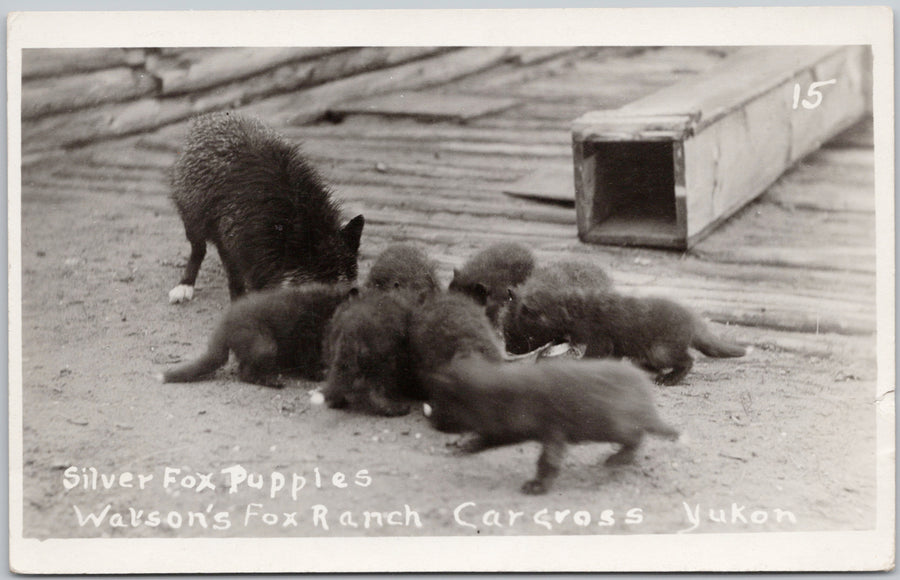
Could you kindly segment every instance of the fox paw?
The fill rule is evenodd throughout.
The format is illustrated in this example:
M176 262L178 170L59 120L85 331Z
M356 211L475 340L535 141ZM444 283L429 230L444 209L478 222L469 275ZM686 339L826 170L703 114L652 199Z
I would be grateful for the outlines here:
M194 292L194 287L190 285L180 284L171 290L168 295L170 304L180 303L191 300Z
M542 481L538 480L530 480L525 483L521 488L522 493L529 495L541 495L546 493L547 489L545 485Z

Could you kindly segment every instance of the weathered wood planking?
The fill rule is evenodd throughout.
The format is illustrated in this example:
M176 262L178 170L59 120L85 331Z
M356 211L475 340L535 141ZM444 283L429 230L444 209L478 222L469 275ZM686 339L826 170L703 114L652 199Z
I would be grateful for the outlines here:
M346 49L330 47L255 47L253 48L225 48L201 52L171 53L148 59L146 68L161 81L161 95L171 95L205 89L258 74L290 62L309 60Z
M246 107L244 111L261 116L276 125L304 124L323 116L327 109L334 104L366 95L371 95L393 91L419 89L442 84L459 77L492 67L516 54L513 49L506 47L486 47L461 49L434 57L424 62L414 62L394 67L386 74L382 71L365 73L330 83L296 94L291 94Z
M124 66L138 66L144 63L145 57L145 49L105 48L28 48L22 50L22 73L24 79L62 75L71 75L77 73Z
M871 149L866 150L862 149L822 149L806 159L784 175L765 192L763 200L792 209L807 209L825 211L846 211L873 214L875 210L873 158Z
M404 91L398 94L381 95L342 102L331 106L328 110L328 116L340 118L350 115L376 115L413 118L427 121L446 120L454 122L466 122L479 117L509 109L520 103L515 99L466 95L462 94L454 95L442 90L430 91Z
M776 180L783 171L863 116L870 107L865 71L871 67L871 53L863 46L843 47L762 47L742 50L705 75L678 84L616 110L591 112L577 119L573 126L579 237L589 242L638 244L688 248ZM816 79L834 80L816 106L793 98L795 88L812 87ZM622 160L632 163L630 174L648 176L646 164L653 159L657 180L636 180L637 188L623 183ZM631 206L649 199L651 210L667 214L661 218L643 209L632 216ZM653 147L650 143L671 144L671 149Z
M105 103L125 101L154 93L157 88L157 80L145 72L140 72L127 67L118 67L58 78L43 78L33 79L23 84L21 98L23 119L31 119L54 113L68 112Z
M844 171L844 181L835 173L833 163L823 163L810 167L799 187L790 185L796 172L788 173L774 192L748 206L713 235L703 240L692 249L692 254L720 263L749 264L765 264L795 268L799 277L803 278L802 269L830 269L844 271L875 273L876 256L874 213L865 210L865 205L874 204L874 186L866 180L853 180L851 172ZM813 203L807 201L835 182L844 190L835 193L835 201L829 205L827 198ZM869 159L868 168L863 164L862 172L871 175L874 154L870 148L866 153ZM857 199L855 211L849 211L841 199ZM741 247L735 247L734 237L742 241ZM851 150L846 153L855 158L858 152Z
M442 48L416 47L382 48L376 47L330 53L319 58L282 66L246 79L234 81L208 89L177 96L161 97L155 93L134 101L97 106L76 114L66 113L42 116L23 124L23 150L27 153L77 145L99 139L106 139L149 130L182 120L197 114L232 107L274 94L319 85L361 73L386 77L390 87L390 72L378 70L444 52ZM327 106L331 101L324 101L321 106Z
M547 164L540 169L526 175L503 189L506 194L515 197L574 207L574 187L571 163L561 163Z

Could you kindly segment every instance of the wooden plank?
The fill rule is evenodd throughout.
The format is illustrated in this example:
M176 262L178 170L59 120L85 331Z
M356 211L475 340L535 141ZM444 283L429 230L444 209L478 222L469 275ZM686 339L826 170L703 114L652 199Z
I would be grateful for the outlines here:
M24 81L22 88L22 119L31 119L48 114L85 108L111 102L123 101L154 93L158 87L156 81L151 75L125 67L120 67L55 78L38 78Z
M449 94L442 90L430 91L404 91L342 102L331 106L327 114L331 117L342 118L349 115L377 115L389 117L406 117L432 121L445 121L464 122L514 107L520 102L516 99L493 97L473 96L461 94Z
M101 48L27 48L22 50L22 71L23 79L48 76L71 75L88 71L124 66L138 66L143 64L145 60L145 49Z
M341 198L349 202L360 202L375 205L382 209L395 208L410 211L420 212L425 215L438 212L463 216L488 217L504 216L511 220L518 220L529 222L574 226L574 215L564 211L555 211L551 208L510 205L499 199L493 202L480 200L464 201L451 198L440 198L423 195L408 194L403 196L389 192L379 193L378 189L369 187L364 189L355 186L341 189Z
M674 262L657 259L652 271L617 268L611 268L616 286L627 294L664 296L676 299L721 322L803 332L833 332L843 334L871 334L875 328L874 286L862 284L864 289L848 288L849 283L868 277L857 273L835 272L816 272L813 276L821 283L829 284L816 286L812 280L798 279L796 270L786 273L795 279L790 283L779 282L776 274L779 268L768 266L750 266L759 277L752 282L741 282L741 271L744 267L718 263L707 267L715 276L696 275L703 270L692 269L693 274L686 273L682 267L685 262L703 263L697 259Z
M368 223L408 227L410 226L432 228L436 231L454 232L458 235L489 230L492 234L499 235L516 236L524 238L558 238L572 235L572 227L565 224L535 223L523 220L500 218L496 216L485 217L462 215L444 212L424 213L394 208L386 210L375 207L370 207L360 202L348 202L343 205L349 215L356 211L366 215L366 228L370 227Z
M304 90L348 77L439 54L446 49L430 47L364 47L359 49L330 53L315 59L284 65L248 78L219 86L212 90L195 94L196 106L204 110L213 110L224 107L236 107L272 95Z
M461 126L457 124L440 122L425 124L410 119L394 118L387 123L376 117L350 117L340 124L324 123L309 125L276 127L289 139L309 145L323 143L323 148L342 149L359 145L364 149L377 145L382 150L409 146L420 151L431 149L433 145L451 141L461 141L505 144L536 143L557 147L561 156L568 157L571 145L571 136L567 129L562 127L540 128L510 126L501 128L485 127L479 122ZM149 148L176 150L185 128L174 126L161 128L140 138L140 143Z
M790 209L809 209L834 212L841 211L868 213L875 213L874 178L874 152L870 149L824 149L812 155L783 176L767 190L762 199Z
M824 145L825 148L838 148L853 147L870 149L874 147L874 130L873 117L870 115L858 123L837 136Z
M532 47L516 47L511 57L514 62L521 65L528 65L553 59L560 56L572 54L579 49L577 47L551 46L536 46Z
M346 100L399 90L414 90L442 84L456 78L495 66L509 57L511 49L503 47L462 48L424 61L408 63L383 70L361 74L298 93L267 100L244 108L246 112L258 115L277 125L304 124L323 116L330 106Z
M725 54L719 49L684 47L650 48L646 47L583 47L573 54L579 58L562 58L528 67L507 65L498 70L467 77L451 84L452 89L480 94L503 95L542 101L582 101L591 109L602 107L619 107L659 89L706 70L723 60Z
M797 299L785 293L771 292L743 292L736 298L733 288L709 291L695 286L684 288L674 287L664 283L657 283L648 289L640 288L626 288L628 294L665 296L690 306L706 317L721 323L814 333L830 333L856 335L868 335L875 331L874 307L854 309L849 307L837 297L831 300Z
M843 212L837 213L788 209L770 204L757 203L742 212L739 219L732 220L720 230L691 249L692 254L718 263L763 264L804 269L810 268L862 272L874 274L876 252L874 218L872 214Z
M505 194L515 197L548 203L563 205L567 207L574 207L575 200L573 170L570 163L548 164L537 170L526 175L503 189Z
M161 81L161 95L172 95L205 89L258 74L290 62L308 60L346 49L331 47L255 47L253 48L220 48L198 52L171 53L148 58L146 68Z
M304 84L320 84L337 77L356 74L373 67L388 66L438 53L444 49L404 47L400 48L376 48L331 54L315 60L287 66L289 75L284 67L243 81L238 81L194 94L162 98L149 97L126 103L101 105L77 114L61 114L48 116L23 124L23 150L28 153L127 135L155 128L202 113L226 108L276 92L296 90Z
M22 150L27 153L87 143L99 139L125 135L153 128L165 124L184 119L198 112L188 98L169 100L157 100L150 97L133 102L109 104L86 109L78 114L61 114L45 116L22 125Z
M621 232L623 243L640 243L642 228L653 228L644 239L648 244L689 248L774 182L787 168L865 115L868 108L865 70L871 65L871 56L865 46L843 47L756 47L742 50L705 75L677 84L614 111L601 111L585 114L573 124L573 141L593 144L583 152L605 159L622 148L623 141L648 142L667 139L675 144L672 162L676 188L667 194L662 180L652 190L635 191L642 196L674 198L677 209L674 222L676 231L685 232L674 240L659 234L659 222L651 215L625 215L603 224L601 216L593 220L580 220L579 236L587 242L614 243ZM827 97L828 105L801 107L791 98L796 87L807 87L822 75L836 80ZM619 198L627 193L615 182L594 179L594 192L583 186L578 193L587 198L575 207L583 209L608 196ZM647 159L637 159L634 172L647 163ZM585 161L576 155L576 166ZM605 160L597 171L606 171Z

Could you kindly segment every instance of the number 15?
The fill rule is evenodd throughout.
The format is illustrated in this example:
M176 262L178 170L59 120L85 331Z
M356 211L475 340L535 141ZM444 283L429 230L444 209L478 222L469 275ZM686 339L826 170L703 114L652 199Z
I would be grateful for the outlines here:
M830 80L811 83L806 94L814 101L803 99L802 104L805 109L815 109L821 104L823 97L822 93L818 89L821 87L837 83L837 79ZM800 83L796 83L794 87L793 98L793 109L797 109L800 102L801 87Z

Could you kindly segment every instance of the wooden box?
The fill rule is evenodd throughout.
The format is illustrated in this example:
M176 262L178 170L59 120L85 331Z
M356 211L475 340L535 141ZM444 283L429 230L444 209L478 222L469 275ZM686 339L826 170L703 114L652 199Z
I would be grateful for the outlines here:
M589 112L573 122L573 141L577 222L580 239L587 242L687 249L777 180L784 171L832 137L859 120L871 110L871 51L866 46L788 47L752 47L739 50L707 74L669 87L616 110Z

